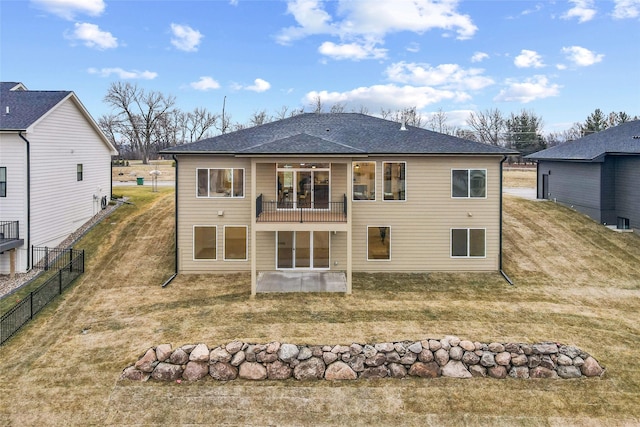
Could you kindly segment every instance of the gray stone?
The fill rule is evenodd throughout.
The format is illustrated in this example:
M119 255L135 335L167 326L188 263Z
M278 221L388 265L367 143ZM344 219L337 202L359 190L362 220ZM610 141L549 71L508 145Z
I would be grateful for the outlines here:
M572 365L570 366L558 366L557 371L559 377L567 379L570 378L579 378L583 375L582 374L580 369Z
M563 345L558 350L559 353L567 356L573 359L579 356L581 352L581 350L576 347Z
M590 356L585 359L583 364L580 366L580 370L583 375L590 377L601 376L604 372L604 370L599 364L593 357Z
M363 349L364 348L360 345L356 343L352 343L350 346L350 352L352 356L358 355L358 354L362 353Z
M326 365L328 365L332 363L338 359L338 355L334 353L330 352L324 352L322 356L322 359Z
M297 358L298 354L299 354L299 350L297 346L293 344L289 344L285 343L286 344L281 344L277 354L278 354L279 359L285 362L289 362Z
M173 352L169 358L168 362L173 364L182 365L186 364L189 359L189 355L181 348L179 348L174 351Z
M540 362L539 366L541 366L548 369L555 369L556 365L549 355L544 355L540 358Z
M524 379L528 379L529 377L529 369L525 366L519 366L515 367L512 367L509 372L509 376L513 378Z
M265 351L262 351L256 354L256 362L263 363L271 363L278 359L278 355L274 353L269 353Z
M458 360L450 360L442 369L441 373L443 377L462 378L469 378L472 376L463 363Z
M427 348L426 347L418 356L418 360L422 362L430 362L434 360L433 353Z
M408 350L407 351L408 344L406 343L400 342L396 342L398 343L394 343L394 351L397 353L401 356L403 356Z
M268 344L265 350L266 351L273 354L278 352L279 349L281 344L278 342L272 342Z
M341 345L335 345L331 350L331 352L337 354L341 354L346 353L350 351L350 347L345 346Z
M309 348L311 349L312 353L312 357L322 357L323 352L322 347L323 346L310 346Z
M324 345L323 347L322 345L322 351L325 352L329 352L331 351L333 347L328 345Z
M561 366L568 366L573 365L573 359L563 354L559 354L557 358L557 359L556 363Z
M520 348L525 355L529 356L533 354L533 348L530 344L522 343L520 344Z
M134 366L130 366L125 369L121 375L121 379L126 379L134 381L138 381L143 382L148 380L150 376L150 373L142 371L138 369L137 370Z
M244 350L245 352L245 360L248 362L255 362L256 360L256 354L255 345L251 344L247 346L248 347Z
M229 354L234 355L240 351L241 351L244 345L244 343L239 341L234 341L232 342L227 344L225 347L226 350Z
M364 346L362 353L364 354L365 358L369 358L374 356L377 352L377 350L372 346L368 344Z
M351 360L348 363L351 368L356 372L362 372L365 368L365 360L366 360L363 354L358 354L354 356L353 356Z
M472 377L485 377L487 376L487 372L486 368L478 364L475 364L468 367L470 373L471 373Z
M480 359L480 364L485 367L491 367L496 365L494 354L488 351L485 352L484 351Z
M389 363L399 363L401 358L397 351L393 351L386 354L386 362Z
M231 354L229 354L225 348L219 347L217 347L211 351L209 355L209 358L210 362L230 362L232 358ZM246 357L246 352L245 354L245 359ZM195 349L194 352L196 351ZM192 354L193 356L193 351ZM192 360L194 359L189 359Z
M510 342L511 343L506 343L504 347L505 347L505 351L516 354L521 354L523 353L521 348L520 348L519 344Z
M399 363L401 363L405 365L410 365L414 363L417 359L417 355L415 353L411 352L407 352L405 355L400 358Z
M422 343L419 341L417 341L410 345L409 345L407 349L413 353L415 354L419 354L422 352L423 348Z
M439 364L437 365L443 366L447 364L449 360L449 353L447 349L441 348L434 353L434 360Z
M196 381L201 379L205 377L209 372L209 362L203 362L189 361L186 366L182 374L182 378L188 381Z
M452 347L458 346L461 341L459 337L451 335L449 335L444 338L450 345Z
M580 367L584 364L584 360L582 357L578 356L573 359L573 365L579 367Z
M238 366L246 360L246 353L241 350L233 354L231 361L230 360L231 365L232 365L237 367Z
M408 374L412 376L416 376L424 378L435 378L441 376L441 368L435 361L426 363L422 362L415 362L410 368Z
M539 355L535 355L531 354L533 355L528 356L528 367L530 368L534 368L540 365L541 359Z
M471 351L465 351L465 352L462 357L462 362L469 366L478 364L480 361L480 357L473 352Z
M455 346L456 347L452 347L449 351L449 355L450 359L459 361L460 360L461 360L464 353L464 351L461 347Z
M529 370L529 374L530 378L558 378L558 373L554 370L538 366L533 368Z
M301 362L294 369L294 377L298 380L302 380L319 379L323 378L325 370L325 363L321 359L314 357Z
M389 376L393 378L400 379L406 377L407 373L407 370L404 365L397 363L390 363L388 364Z
M458 345L466 351L475 351L475 346L472 341L466 340L462 340Z
M502 379L506 378L507 376L507 371L505 366L500 365L498 366L493 366L488 368L488 375L493 378Z
M522 354L515 354L511 353L511 363L512 365L517 367L522 366L526 366L528 361L528 359L526 355Z
M429 345L429 349L433 352L434 352L442 348L441 344L439 340L435 340L431 339L428 341Z
M441 348L447 351L449 351L452 346L451 345L447 339L441 339L440 342Z
M546 343L538 343L533 345L532 347L535 354L542 354L544 355L558 353L558 348L557 344L548 342L544 342Z
M360 378L364 379L368 379L383 378L388 376L389 372L387 367L383 365L379 366L371 367L364 368L366 369L360 374Z
M228 381L236 379L238 375L238 369L234 366L228 363L222 362L217 362L209 365L209 375L213 378L220 381Z
M195 344L187 344L180 347L180 348L188 354L190 354L192 351L196 346Z
M508 366L509 365L511 360L511 356L510 353L506 352L503 351L495 355L495 360L496 364L504 366Z
M368 366L379 366L383 365L386 361L386 357L385 354L381 353L376 353L373 357L367 358L364 363Z
M266 365L267 373L268 378L274 380L282 380L290 378L292 374L293 369L287 364L279 360L277 360L274 362Z
M152 378L156 380L167 381L174 381L180 379L182 375L183 370L181 366L177 365L170 364L165 362L160 362L155 368L151 374Z
M156 347L156 356L158 361L162 362L166 361L167 358L169 358L172 352L172 348L171 344L161 344Z
M351 359L352 355L349 353L343 353L341 356L341 360L344 362L349 362Z
M478 351L488 351L488 347L486 344L479 342L475 341L477 342L474 342L475 350Z
M153 371L157 364L157 358L156 353L154 349L150 348L135 364L134 367L139 370L145 372L149 373Z
M297 357L298 360L306 360L312 357L313 357L313 352L309 347L305 346L301 347Z
M206 344L201 343L196 346L191 352L189 356L189 361L202 362L209 362L209 350Z
M493 342L488 345L489 352L490 351L494 353L500 353L505 351L505 348L503 344L495 342Z
M255 362L245 362L240 365L239 372L239 377L243 379L254 380L263 380L267 378L267 373L266 369L262 364Z
M387 343L375 343L374 348L379 352L386 352L384 353L390 352L394 350L394 344L389 342L385 342Z
M351 369L346 363L340 361L336 361L327 367L324 375L325 379L330 380L353 380L357 378L356 372Z

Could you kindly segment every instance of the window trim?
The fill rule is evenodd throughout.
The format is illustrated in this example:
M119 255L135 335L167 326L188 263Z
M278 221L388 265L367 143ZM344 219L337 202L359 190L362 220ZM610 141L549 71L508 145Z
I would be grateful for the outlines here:
M218 225L212 225L196 224L192 226L192 261L197 262L209 262L218 260ZM195 234L195 230L197 227L202 228L215 228L215 248L216 258L196 258L196 254L195 241L196 243Z
M450 258L455 259L487 259L487 228L469 228L463 227L459 228L455 228L451 227L449 232L450 242ZM466 230L467 240L466 255L463 256L453 255L453 230ZM479 256L474 256L470 255L471 241L471 230L483 230L484 234L484 243L483 254L485 255Z
M195 186L196 198L203 199L244 199L246 196L246 168L210 167L196 167L195 170ZM210 179L210 170L231 170L231 195L227 196L211 196ZM198 178L199 180L198 173L201 170L207 170L207 196L202 196L198 194ZM242 196L237 196L233 195L234 181L234 170L242 170Z
M488 171L486 168L451 168L450 179L450 197L453 199L486 199L488 192L488 187L487 183ZM454 196L454 187L453 172L456 171L467 171L467 196ZM471 196L471 171L484 171L484 196Z
M81 163L77 164L76 177L76 178L78 182L83 181L83 165L84 164Z
M224 225L223 228L223 258L222 256L223 261L236 262L245 262L249 260L249 246L248 225ZM226 248L227 248L226 235L226 231L227 227L232 228L245 228L245 259L227 259Z
M7 167L5 166L0 166L0 171L4 172L0 174L0 186L0 197L4 197L3 198L7 197L7 190L8 184L7 186L8 181L7 174Z
M361 161L352 161L352 174L351 193L352 201L357 202L373 202L377 201L377 161L367 160ZM364 163L373 163L374 167L374 175L373 180L374 186L373 199L354 199L355 193L353 190L355 184L355 174L354 170L357 164L362 164Z
M382 161L382 202L407 202L407 161ZM403 162L404 166L404 199L397 199L399 200L391 199L385 199L385 167L386 164L398 164Z
M392 259L391 229L391 225L366 225L366 260L373 262L390 262ZM384 228L388 228L388 236L389 255L387 259L371 259L369 256L369 228Z

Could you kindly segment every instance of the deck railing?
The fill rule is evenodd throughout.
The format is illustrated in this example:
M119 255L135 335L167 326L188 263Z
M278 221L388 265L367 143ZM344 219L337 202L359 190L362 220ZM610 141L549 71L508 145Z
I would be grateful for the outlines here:
M0 240L20 240L19 233L19 221L0 221Z
M338 202L321 201L308 203L308 204L295 205L291 202L265 201L261 193L256 200L256 214L257 222L315 222L319 223L336 222L346 222L347 212L347 204L346 195L343 196L343 200Z

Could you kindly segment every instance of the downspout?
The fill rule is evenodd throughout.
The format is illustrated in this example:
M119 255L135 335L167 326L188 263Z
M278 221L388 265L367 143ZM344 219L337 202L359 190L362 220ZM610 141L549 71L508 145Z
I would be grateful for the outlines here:
M31 234L31 213L30 192L31 188L30 171L30 142L22 135L22 131L19 131L18 134L21 139L25 141L26 145L26 149L27 181L27 246L26 244L27 252L27 271L31 270L30 269L31 257L31 252L29 248L31 244L30 236Z
M176 156L172 154L172 157L175 163L175 195L174 193L175 201L175 240L174 257L175 270L173 275L167 280L162 284L162 288L168 286L178 274L178 187L179 189L178 182L179 177L178 170L178 160Z
M501 274L510 285L513 285L513 283L503 270L503 206L503 164L506 160L508 156L504 156L500 163L500 189L499 193L500 203L499 228L499 232L500 236L499 241L499 270Z

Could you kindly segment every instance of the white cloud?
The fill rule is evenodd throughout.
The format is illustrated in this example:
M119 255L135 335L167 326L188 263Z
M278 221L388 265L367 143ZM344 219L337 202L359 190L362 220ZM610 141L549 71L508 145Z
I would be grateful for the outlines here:
M85 14L91 16L99 16L105 9L105 4L103 0L31 0L35 6L48 12L68 20L73 20L76 15L81 14Z
M121 79L139 79L150 80L155 79L158 75L158 73L149 71L144 71L134 70L128 71L118 67L112 68L105 68L99 69L93 68L89 68L88 71L91 74L96 74L102 77L108 77L113 74L117 75Z
M535 51L524 49L522 49L520 55L516 56L514 60L514 64L519 68L540 68L545 66L540 55Z
M386 57L387 50L385 49L375 48L373 44L363 45L356 43L335 44L335 43L328 41L322 44L318 49L321 54L332 58L338 60L350 59L351 60L374 59L382 59Z
M562 52L566 54L568 60L569 60L578 66L589 66L602 61L604 54L598 54L585 48L578 46L571 46L569 47L563 47Z
M441 90L429 87L419 87L407 85L403 86L392 84L378 85L366 87L360 87L349 91L341 92L316 91L308 92L302 101L308 104L313 103L319 96L323 104L330 105L339 103L350 105L355 108L362 106L374 111L384 108L398 109L413 106L420 110L428 105L437 103L447 99L460 102L467 101L471 98L466 93L447 90Z
M414 53L416 53L420 51L420 46L418 43L412 42L406 48L407 51Z
M202 91L214 90L220 88L220 84L215 80L211 77L207 76L203 76L196 82L190 83L190 86L194 89Z
M260 78L256 78L254 81L254 84L249 86L245 87L246 90L257 92L264 92L270 89L272 85L268 82Z
M498 95L494 97L494 101L501 102L515 102L528 103L532 101L558 95L561 86L549 82L546 76L541 75L537 75L531 78L528 78L521 82L508 79L506 83L508 87L500 91Z
M614 0L615 4L614 10L612 16L617 19L637 18L640 14L640 0Z
M72 34L65 35L65 37L71 40L77 40L83 42L84 45L91 48L96 48L101 50L114 48L118 47L118 43L117 38L113 36L110 32L102 31L97 25L88 23L75 23L75 29Z
M199 31L194 29L187 25L182 25L171 23L171 31L174 37L171 40L171 44L180 50L188 52L193 52L198 50L198 46L204 36Z
M480 62L484 60L489 58L489 56L487 53L483 52L475 52L471 58L471 62Z
M578 18L578 22L581 23L589 21L594 17L597 11L594 8L594 0L569 0L575 5L565 13L561 18L566 19Z
M445 89L464 90L478 90L493 84L495 82L490 78L482 75L485 70L477 68L464 69L456 64L441 64L435 67L422 63L414 63L398 62L390 65L385 71L385 73L389 79L394 82L412 84L419 86L441 86Z

